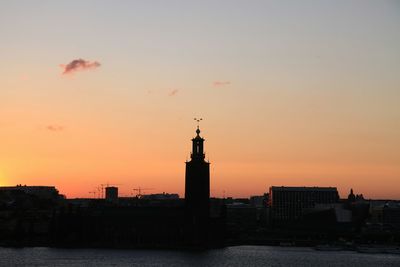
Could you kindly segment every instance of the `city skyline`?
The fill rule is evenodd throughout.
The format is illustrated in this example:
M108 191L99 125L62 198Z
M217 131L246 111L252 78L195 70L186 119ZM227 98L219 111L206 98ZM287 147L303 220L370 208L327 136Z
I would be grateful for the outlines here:
M398 199L400 182L400 109L397 102L400 96L400 32L400 5L394 1L338 1L334 3L304 1L300 3L255 1L251 4L238 1L187 3L176 1L165 3L88 1L84 3L43 1L39 3L4 1L0 4L1 63L0 96L0 186L21 184L34 185L53 185L68 197L88 197L90 191L101 184L119 184L121 195L131 195L133 187L155 188L148 193L165 192L184 194L184 162L189 158L191 138L195 136L194 116L204 118L200 126L206 142L206 157L211 161L211 196L247 197L267 192L270 186L335 186L344 199L351 188L369 198Z

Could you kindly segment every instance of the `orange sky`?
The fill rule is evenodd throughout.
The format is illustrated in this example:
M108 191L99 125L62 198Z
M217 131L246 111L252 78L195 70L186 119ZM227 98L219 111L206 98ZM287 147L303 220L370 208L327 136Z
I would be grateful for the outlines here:
M190 140L195 134L194 117L203 117L202 134L206 140L205 149L211 163L211 195L216 196L249 196L265 193L271 185L316 186L337 186L343 198L351 188L369 198L400 198L400 72L399 4L391 1L364 1L362 6L356 1L286 3L282 1L255 1L251 5L243 1L229 1L229 5L212 1L202 1L196 4L177 1L170 5L141 2L63 2L19 3L15 1L3 1L0 5L0 100L0 185L53 185L69 197L86 197L102 183L119 184L121 195L132 195L135 187L154 188L149 193L166 192L184 194L184 163L190 152Z

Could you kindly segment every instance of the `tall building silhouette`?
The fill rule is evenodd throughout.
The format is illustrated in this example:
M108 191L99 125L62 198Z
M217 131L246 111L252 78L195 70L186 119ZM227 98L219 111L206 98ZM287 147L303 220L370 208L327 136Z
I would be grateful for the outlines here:
M185 200L186 234L188 242L194 245L202 245L207 243L209 222L209 209L210 187L210 169L209 167L210 163L205 161L204 144L204 140L200 135L200 131L199 126L197 126L196 135L192 140L192 152L190 161L186 161L185 186Z

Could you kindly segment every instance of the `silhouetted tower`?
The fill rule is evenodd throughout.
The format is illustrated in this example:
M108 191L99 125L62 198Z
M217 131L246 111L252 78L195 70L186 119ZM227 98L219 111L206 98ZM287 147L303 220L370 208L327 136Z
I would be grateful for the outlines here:
M348 202L355 202L356 198L356 197L353 192L353 188L352 190L351 188L350 193L348 196Z
M210 163L205 161L204 146L204 140L200 135L199 124L196 131L197 136L192 139L192 147L191 160L186 162L185 187L185 202L187 234L187 240L194 245L206 245L208 233L209 213L210 183L210 169L209 167ZM195 119L199 122L200 120Z
M114 187L112 186L110 187L106 187L105 189L106 195L105 193L105 198L107 201L114 202L118 200L118 187Z

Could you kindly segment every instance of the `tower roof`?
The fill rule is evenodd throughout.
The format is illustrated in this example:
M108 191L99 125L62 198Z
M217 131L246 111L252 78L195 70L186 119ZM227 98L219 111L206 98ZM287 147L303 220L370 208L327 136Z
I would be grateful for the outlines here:
M201 139L199 138L203 139L200 137L200 132L201 132L199 128L199 124L201 120L204 120L201 118L194 118L195 121L197 121L197 125L196 134L197 134L195 138L193 139Z
M204 142L204 137L203 139L200 135L201 130L200 132L200 130L198 126L196 130L196 136L192 139L195 140L203 140Z

